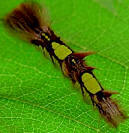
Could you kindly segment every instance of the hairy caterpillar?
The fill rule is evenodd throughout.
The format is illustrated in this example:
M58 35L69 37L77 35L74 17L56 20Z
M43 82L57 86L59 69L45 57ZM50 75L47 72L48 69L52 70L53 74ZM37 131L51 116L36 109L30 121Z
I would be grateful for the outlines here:
M27 2L21 4L4 18L4 23L13 31L17 33L24 39L35 45L40 46L41 46L44 51L48 53L53 63L56 61L58 62L60 66L63 73L72 80L73 83L79 82L81 90L83 96L85 91L88 93L94 106L96 106L99 111L101 115L104 119L110 123L115 127L117 127L119 123L123 120L127 118L127 117L119 107L115 101L114 101L110 98L112 94L118 94L115 92L105 91L99 82L96 78L92 71L95 68L87 66L84 61L84 57L88 56L89 55L93 52L77 53L75 52L60 39L60 37L56 36L52 29L49 26L41 16L42 11L38 4L33 2Z

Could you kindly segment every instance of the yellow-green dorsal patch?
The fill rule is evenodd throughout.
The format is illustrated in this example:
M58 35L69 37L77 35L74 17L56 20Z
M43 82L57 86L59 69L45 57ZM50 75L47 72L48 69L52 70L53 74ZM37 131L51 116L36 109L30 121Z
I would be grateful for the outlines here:
M95 78L94 78L92 74L88 73L84 73L82 76L82 81L84 84L84 85L86 88L90 93L95 94L101 90L101 88L99 84Z
M52 48L55 50L58 46L59 48L60 44L55 42L52 42Z
M67 56L71 54L72 52L67 46L59 44L60 43L52 42L52 47L54 50L55 55L61 60L64 60Z

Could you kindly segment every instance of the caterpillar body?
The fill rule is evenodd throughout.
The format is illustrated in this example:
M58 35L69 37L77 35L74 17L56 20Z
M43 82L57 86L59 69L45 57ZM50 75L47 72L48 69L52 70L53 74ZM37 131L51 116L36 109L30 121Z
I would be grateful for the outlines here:
M100 113L103 118L115 127L117 127L119 123L123 120L127 118L127 117L124 113L119 107L115 101L111 99L111 95L113 94L117 94L116 92L106 91L103 88L93 73L93 71L94 67L91 67L87 66L83 58L93 53L91 52L77 53L75 52L60 39L60 37L56 36L52 29L51 29L45 21L41 16L42 9L41 9L37 3L31 2L26 2L21 4L4 18L4 22L11 30L16 32L18 34L24 39L28 40L31 43L38 46L41 46L43 50L49 54L53 63L56 61L58 62L64 75L65 75L71 79L73 83L74 83L78 82L80 86L82 93L83 96L86 90L87 94L88 93L94 106L96 106Z

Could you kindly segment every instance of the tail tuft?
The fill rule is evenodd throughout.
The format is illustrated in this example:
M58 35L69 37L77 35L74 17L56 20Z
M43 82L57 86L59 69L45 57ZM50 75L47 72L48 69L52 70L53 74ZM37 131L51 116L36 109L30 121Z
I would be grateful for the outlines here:
M92 100L94 105L98 108L99 112L104 119L108 122L114 127L116 128L119 124L119 123L127 118L127 117L124 112L120 109L116 102L111 99L110 97L112 93L112 91L110 95L107 95L107 91L105 96L104 91L101 92L101 93L94 95Z
M26 39L30 41L34 39L38 40L39 39L40 41L40 36L39 36L42 31L43 31L43 27L47 27L46 21L41 16L41 12L42 14L43 8L42 11L40 7L37 3L33 2L27 2L23 3L16 8L10 13L5 17L4 21L6 26L8 26L12 31L21 36L22 36L22 38L26 40Z

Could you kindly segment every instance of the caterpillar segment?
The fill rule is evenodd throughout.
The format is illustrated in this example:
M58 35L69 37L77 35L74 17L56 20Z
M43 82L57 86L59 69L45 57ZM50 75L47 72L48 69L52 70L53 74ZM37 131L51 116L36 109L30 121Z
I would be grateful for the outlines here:
M42 11L40 7L37 3L33 2L25 2L27 3L23 3L20 5L5 17L5 23L11 30L12 31L18 34L22 39L27 40L31 43L37 45L37 46L41 46L46 56L47 55L51 57L53 63L57 61L60 65L64 59L70 54L74 52L64 43L64 42L60 40L60 38L56 36L45 21L45 19L41 17L41 13Z
M73 51L73 50L68 47L64 42L60 40L60 38L55 35L53 31L49 28L49 31L47 33L43 33L42 32L41 37L43 41L44 39L45 43L45 46L42 46L44 44L40 44L47 55L49 55L51 58L53 63L57 62L58 60L58 62L61 66L62 61L69 55L74 52Z
M61 42L60 37L56 36L44 19L41 15L42 11L40 7L37 3L31 2L25 2L20 5L16 8L4 18L4 20L6 27L8 27L14 32L19 35L22 39L26 40L35 45L42 47L43 50L45 55L47 55L51 58L53 63L58 62L61 68L64 75L70 78L74 84L77 83L79 84L82 92L83 97L86 91L87 92L93 104L99 111L102 117L104 117L106 121L110 123L115 127L117 127L119 123L123 120L127 118L126 116L116 103L111 99L111 95L113 94L117 94L118 93L114 92L105 91L101 85L98 81L93 73L94 67L87 66L85 63L84 58L90 55L95 53L93 52L75 53L73 50L62 41Z
M63 69L66 75L72 79L73 83L79 82L81 89L83 97L85 92L87 92L89 95L94 106L98 109L101 116L114 127L117 127L121 121L125 120L127 117L124 112L120 108L115 101L111 99L111 95L114 94L118 94L117 92L107 91L105 91L93 73L93 69L90 69L93 67L88 67L85 63L80 56L82 57L84 54L83 55L75 54L73 53L66 58L63 63L64 67ZM87 55L86 53L85 55Z

